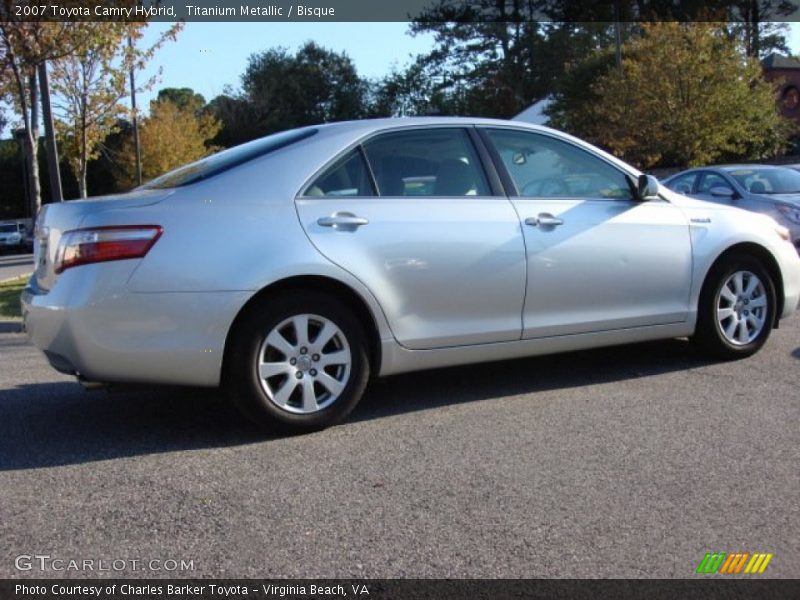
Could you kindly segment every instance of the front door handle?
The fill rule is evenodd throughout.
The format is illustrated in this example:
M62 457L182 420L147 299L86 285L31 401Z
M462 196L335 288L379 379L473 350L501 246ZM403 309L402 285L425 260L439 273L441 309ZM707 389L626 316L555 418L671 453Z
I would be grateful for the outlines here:
M331 227L337 230L349 231L353 231L359 227L369 223L368 219L360 217L348 212L338 212L326 217L322 217L317 220L317 224L324 227Z
M561 225L565 222L563 220L548 213L541 213L535 217L530 217L525 220L525 224L534 227L538 226L543 227L553 227Z

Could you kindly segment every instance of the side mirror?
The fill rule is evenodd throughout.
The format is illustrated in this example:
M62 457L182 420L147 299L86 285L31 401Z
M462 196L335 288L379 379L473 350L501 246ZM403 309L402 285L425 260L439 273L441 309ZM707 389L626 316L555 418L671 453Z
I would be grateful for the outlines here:
M659 184L657 179L651 175L641 174L638 179L636 191L638 200L643 201L655 198L658 196Z
M733 199L735 198L735 193L732 189L722 186L714 186L709 191L710 195L718 198Z

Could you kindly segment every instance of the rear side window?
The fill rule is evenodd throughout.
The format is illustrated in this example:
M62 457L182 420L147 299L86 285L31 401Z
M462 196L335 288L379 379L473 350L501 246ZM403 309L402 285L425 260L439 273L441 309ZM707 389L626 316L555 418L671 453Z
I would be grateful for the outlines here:
M632 200L632 190L625 174L600 158L574 145L549 136L531 132L496 129L491 129L487 132L516 186L520 196L542 198L578 198Z
M278 133L231 148L169 172L143 185L138 189L161 189L185 186L213 177L223 172L312 136L317 133L317 129L311 128L303 128Z
M302 195L306 197L324 196L331 197L371 197L375 195L366 164L361 152L357 149L347 154L327 169L308 186Z
M377 136L364 144L364 150L373 172L380 196L399 197L414 196L437 197L487 196L492 194L476 151L466 131L460 128L429 128L416 130L389 133Z

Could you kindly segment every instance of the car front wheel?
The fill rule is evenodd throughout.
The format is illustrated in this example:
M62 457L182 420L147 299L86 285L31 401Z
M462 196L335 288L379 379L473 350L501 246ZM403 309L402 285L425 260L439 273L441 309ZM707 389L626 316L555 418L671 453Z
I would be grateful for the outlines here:
M268 429L291 433L309 432L330 426L347 416L360 400L368 379L369 367L363 330L349 309L334 298L313 292L294 292L259 303L248 311L237 325L226 362L225 384L235 403L251 420Z
M700 298L696 339L709 353L724 359L734 359L749 356L758 351L768 339L775 319L776 301L775 287L771 277L760 261L747 255L733 255L714 266L709 274Z

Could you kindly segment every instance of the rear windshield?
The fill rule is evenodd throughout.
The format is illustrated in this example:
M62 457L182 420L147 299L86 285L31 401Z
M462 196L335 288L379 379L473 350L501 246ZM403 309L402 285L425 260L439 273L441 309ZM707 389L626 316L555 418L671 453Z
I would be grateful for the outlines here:
M305 128L281 132L234 147L181 167L167 173L143 185L139 189L160 189L180 187L213 177L223 172L257 158L300 141L316 134L318 130L313 128Z

